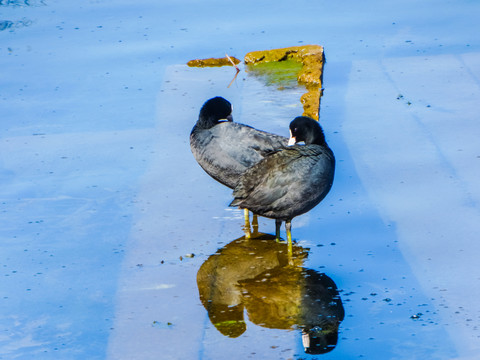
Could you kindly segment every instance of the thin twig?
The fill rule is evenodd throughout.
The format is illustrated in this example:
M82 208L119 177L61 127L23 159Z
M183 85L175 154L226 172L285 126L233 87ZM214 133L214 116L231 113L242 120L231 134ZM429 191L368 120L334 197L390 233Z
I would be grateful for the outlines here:
M239 72L238 68L234 77L231 81L229 85L226 87L228 88L232 85L239 73Z
M227 55L229 54L225 54L227 58L236 69L237 71L237 74L240 70L230 57L230 56Z

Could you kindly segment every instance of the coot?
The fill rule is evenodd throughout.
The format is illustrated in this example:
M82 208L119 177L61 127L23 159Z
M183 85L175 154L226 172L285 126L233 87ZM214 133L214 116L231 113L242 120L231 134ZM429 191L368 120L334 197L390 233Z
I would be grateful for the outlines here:
M282 220L286 222L287 239L290 252L292 247L291 232L291 220L296 216L306 213L318 204L328 193L333 183L335 164L334 154L327 144L322 128L316 120L301 116L294 119L290 125L291 136L289 146L267 156L262 160L245 171L233 192L234 199L230 205L250 210L256 214L270 218L276 219L276 234L278 239ZM303 141L304 145L297 144Z
M221 97L215 97L205 102L200 111L198 120L192 130L190 136L190 144L192 153L199 164L211 177L230 188L234 189L240 177L248 168L260 161L268 154L288 144L288 138L262 131L246 125L233 122L232 115L232 106L229 101Z
M277 149L287 146L288 138L259 130L244 124L233 122L231 103L222 97L215 97L206 101L200 110L199 117L190 134L190 144L192 153L199 164L211 177L230 188L234 189L241 175L249 168ZM250 227L248 210L245 210L245 227L248 237ZM254 231L258 228L256 216L253 217Z

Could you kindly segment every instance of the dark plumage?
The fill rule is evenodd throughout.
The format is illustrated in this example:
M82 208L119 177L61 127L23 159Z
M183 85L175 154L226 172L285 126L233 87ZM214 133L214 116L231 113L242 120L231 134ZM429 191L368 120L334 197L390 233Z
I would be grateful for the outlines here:
M231 115L232 109L231 103L221 97L215 97L205 102L200 111L198 121L191 131L190 138L191 151L199 164L212 178L233 189L236 185L241 175L249 168L260 161L267 155L282 147L287 146L288 138L255 129L249 126L238 123L234 123Z
M295 145L277 151L251 167L242 175L233 193L234 199L230 205L250 210L254 213L263 216L276 219L276 231L278 238L281 221L286 221L287 239L291 248L291 221L294 217L306 213L318 204L328 193L333 183L335 164L335 159L333 153L326 143L322 128L314 119L302 116L294 119L290 124L291 140ZM306 145L297 145L303 141Z

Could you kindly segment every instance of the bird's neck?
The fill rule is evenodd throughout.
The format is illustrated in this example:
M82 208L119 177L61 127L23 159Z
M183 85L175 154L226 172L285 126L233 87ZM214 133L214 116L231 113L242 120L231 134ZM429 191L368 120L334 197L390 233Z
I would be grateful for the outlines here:
M196 124L198 128L204 129L208 129L213 127L214 126L218 123L218 120L213 117L209 117L200 115Z
M311 144L322 145L326 145L326 142L324 134L322 129L316 129L309 137L309 138L305 140L305 144Z

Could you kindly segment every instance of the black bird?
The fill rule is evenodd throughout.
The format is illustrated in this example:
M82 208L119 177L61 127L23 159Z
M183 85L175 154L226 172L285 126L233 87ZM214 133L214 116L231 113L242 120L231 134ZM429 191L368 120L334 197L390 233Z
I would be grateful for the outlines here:
M201 167L213 178L229 188L234 189L240 177L248 168L260 161L267 155L282 147L287 146L288 138L259 130L243 124L233 122L232 113L232 106L229 101L221 97L215 97L205 102L200 111L199 117L190 134L190 144L193 155Z
M306 213L317 205L328 193L332 185L334 177L335 161L334 154L327 144L322 128L316 120L301 116L294 119L290 125L291 138L288 145L294 145L279 150L265 158L245 171L233 192L234 199L230 205L249 210L256 214L276 220L276 234L278 239L282 220L286 222L287 239L290 252L292 247L291 230L291 220L296 216ZM303 141L304 145L297 144Z
M198 119L190 134L190 144L192 153L201 167L213 178L229 188L234 189L242 174L249 168L271 153L287 145L288 138L259 130L243 124L233 122L231 103L222 97L215 97L206 101L201 108ZM245 215L248 220L248 210Z

